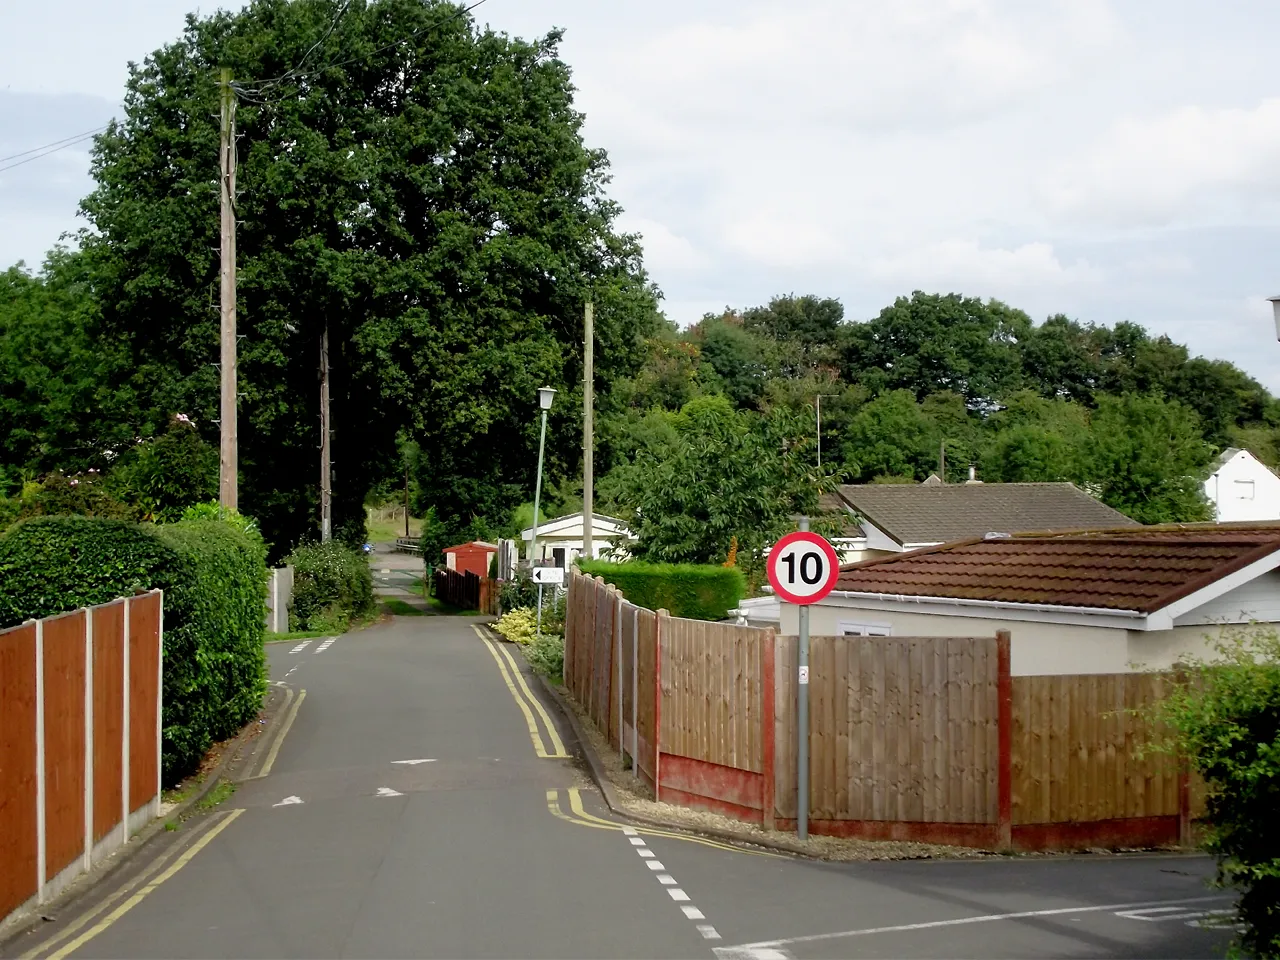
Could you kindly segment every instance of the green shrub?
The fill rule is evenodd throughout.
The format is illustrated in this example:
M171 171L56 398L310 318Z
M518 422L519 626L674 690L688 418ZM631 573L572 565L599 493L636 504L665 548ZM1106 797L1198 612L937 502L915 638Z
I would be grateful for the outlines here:
M536 612L534 608L528 607L522 607L510 611L502 615L494 625L495 630L507 640L521 644L528 644L534 639L536 628Z
M513 580L505 581L499 594L499 603L502 610L507 611L515 610L524 607L533 607L537 604L538 592L538 586L534 583L529 575L524 573L518 573Z
M265 551L259 538L252 538L232 524L216 520L194 520L161 527L102 518L63 516L33 518L17 523L0 538L0 627L101 603L150 588L164 589L163 776L171 784L193 770L212 743L231 735L252 718L260 706L266 683L263 642L266 578Z
M219 467L219 450L203 440L196 428L185 416L177 415L172 417L165 432L143 441L119 457L114 463L107 477L107 486L115 497L137 509L143 519L172 523L182 517L187 507L202 500L211 499L217 495Z
M544 633L525 648L526 658L534 670L558 682L562 681L565 646L565 639L561 634Z
M346 630L352 621L370 616L374 610L372 574L365 555L335 540L322 544L308 544L296 548L284 561L294 569L294 585L291 630L323 630L340 633Z
M1157 716L1173 730L1173 750L1185 757L1207 785L1204 849L1217 859L1217 885L1241 891L1236 918L1242 925L1236 956L1280 957L1280 823L1275 814L1280 792L1280 637L1274 629L1256 627L1225 636L1217 645L1218 659L1213 663L1193 663L1186 683L1178 684L1157 710Z
M745 593L746 583L742 571L734 567L688 564L658 564L634 561L622 563L611 563L600 561L581 561L579 565L583 572L591 576L598 576L617 586L629 602L654 610L667 609L675 617L713 621L725 619L729 610L736 608Z

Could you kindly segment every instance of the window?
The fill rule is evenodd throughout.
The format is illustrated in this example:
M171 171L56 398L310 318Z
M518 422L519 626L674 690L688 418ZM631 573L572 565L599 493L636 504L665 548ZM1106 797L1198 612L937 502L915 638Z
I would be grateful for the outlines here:
M566 549L562 547L553 548L554 566L563 569L566 565Z
M838 623L839 636L892 636L892 628L890 624L884 623L867 623L842 621Z
M1255 492L1253 480L1235 480L1233 484L1234 495L1236 499L1249 500L1253 500Z

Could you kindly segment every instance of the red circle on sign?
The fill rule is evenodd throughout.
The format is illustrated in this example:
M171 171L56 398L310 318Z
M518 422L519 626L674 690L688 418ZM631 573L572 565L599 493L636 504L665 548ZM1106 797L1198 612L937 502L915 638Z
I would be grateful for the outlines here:
M839 561L834 549L826 539L811 531L796 531L778 540L771 549L767 564L767 573L769 581L780 598L790 603L801 605L813 604L825 598L835 586L839 573ZM800 570L796 571L795 552L791 549L798 544L806 544L819 550L826 565L819 580L815 582L816 588L810 592L795 592L797 571L803 577L805 566L803 557L800 561ZM786 557L793 558L788 564Z

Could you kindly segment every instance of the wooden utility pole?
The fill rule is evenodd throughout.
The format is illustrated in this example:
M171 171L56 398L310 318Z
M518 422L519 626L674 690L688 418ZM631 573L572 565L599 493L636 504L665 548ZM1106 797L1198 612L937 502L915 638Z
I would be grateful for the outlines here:
M329 329L327 320L322 330L320 345L320 419L321 441L320 488L321 540L326 543L331 539L332 531L331 448L330 406Z
M594 374L593 365L594 338L593 333L593 302L588 301L585 306L584 333L584 429L583 504L583 556L593 560L593 519L594 515L593 464L593 401Z
M221 221L220 316L220 457L219 502L226 510L238 510L238 483L236 265L235 226L236 164L235 122L236 98L231 86L231 69L222 67L220 74L220 199Z

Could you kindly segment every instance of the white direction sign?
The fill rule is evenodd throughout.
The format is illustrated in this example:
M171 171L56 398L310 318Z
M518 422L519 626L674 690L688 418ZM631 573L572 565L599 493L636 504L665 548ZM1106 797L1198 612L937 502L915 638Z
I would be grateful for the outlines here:
M541 566L532 568L532 579L534 583L549 585L559 585L564 583L565 577L565 572L564 568L551 566Z
M816 603L825 597L834 587L839 574L838 558L831 544L819 535L808 531L797 531L781 538L772 548L768 556L767 569L768 578L777 595L786 602L802 605Z

